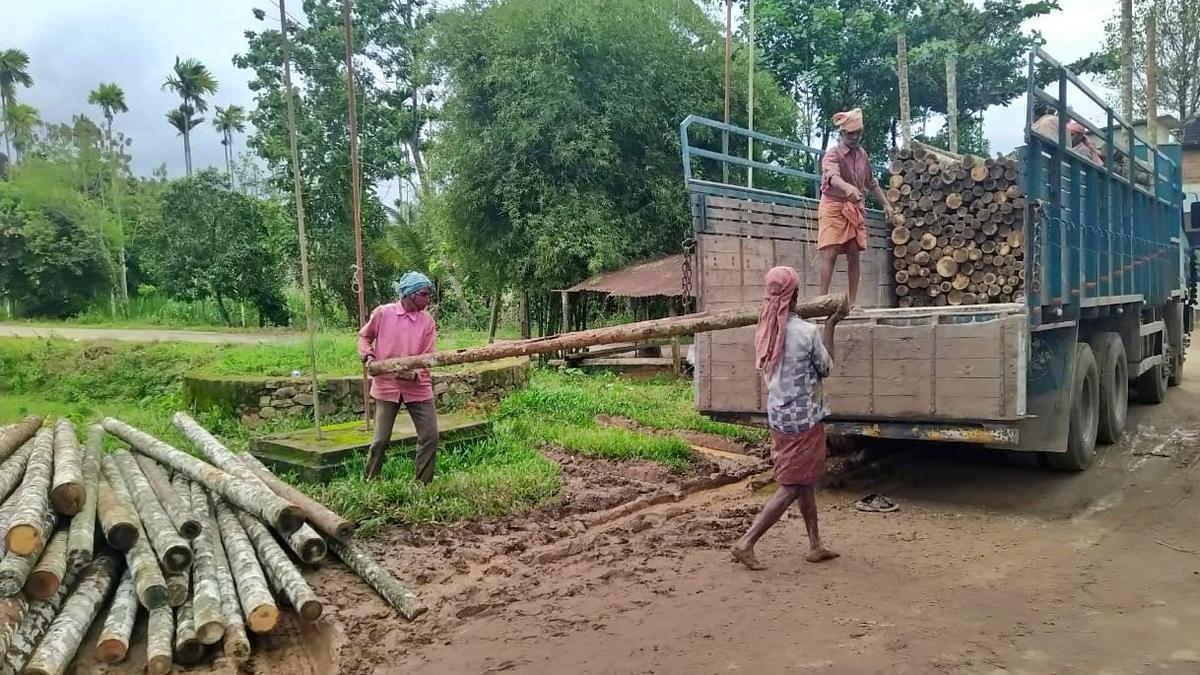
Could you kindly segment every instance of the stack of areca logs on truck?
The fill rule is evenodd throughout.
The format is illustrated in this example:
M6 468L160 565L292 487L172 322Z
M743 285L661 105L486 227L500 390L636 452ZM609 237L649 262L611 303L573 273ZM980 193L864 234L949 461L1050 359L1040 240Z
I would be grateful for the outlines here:
M961 305L1021 301L1024 291L1024 215L1027 197L1020 191L1016 161L1009 158L986 159L967 155L955 155L915 142L912 148L893 151L887 197L895 209L892 221L893 273L899 306Z
M101 625L94 651L99 661L116 662L126 658L135 624L145 616L147 671L155 675L171 671L172 663L191 664L218 650L239 665L251 656L251 635L271 632L280 620L280 607L291 607L303 621L315 621L323 614L324 602L303 578L299 566L320 563L329 549L408 620L425 611L419 599L353 544L354 525L275 477L255 457L232 452L185 413L179 413L171 420L207 462L111 417L90 428L82 447L73 424L64 418L48 426L36 415L0 432L0 673L61 674L69 667L93 623ZM106 431L132 448L102 454L101 445Z

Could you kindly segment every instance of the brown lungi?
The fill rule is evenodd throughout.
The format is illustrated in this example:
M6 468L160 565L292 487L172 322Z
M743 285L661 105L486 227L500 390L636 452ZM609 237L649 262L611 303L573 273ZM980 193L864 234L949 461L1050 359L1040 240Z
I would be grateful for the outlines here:
M796 433L785 433L770 430L771 444L770 456L774 470L773 477L779 485L813 485L824 473L826 454L826 434L823 424L818 423L807 431Z

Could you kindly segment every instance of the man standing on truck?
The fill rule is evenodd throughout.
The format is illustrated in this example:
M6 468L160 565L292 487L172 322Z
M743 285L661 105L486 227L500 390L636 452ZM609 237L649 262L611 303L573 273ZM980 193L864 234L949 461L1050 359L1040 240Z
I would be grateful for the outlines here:
M848 294L851 307L856 303L860 271L859 254L868 246L864 192L869 190L882 206L889 222L894 212L875 176L867 153L861 146L864 123L861 109L856 108L850 111L835 113L833 120L839 131L839 143L824 155L821 164L821 195L818 211L818 246L820 258L820 280L821 294L828 293L838 254L845 254L847 259L848 283Z
M417 434L416 478L427 485L432 481L439 433L430 372L427 368L397 374L384 374L373 377L370 392L376 407L374 436L369 451L365 477L370 480L377 476L383 465L396 417L402 403L407 408ZM433 318L427 311L434 287L427 276L418 272L408 272L394 285L398 301L377 307L359 332L358 349L363 362L369 365L371 361L433 353L437 330Z
M798 502L807 530L810 547L805 560L819 563L839 556L823 545L819 534L814 484L823 473L826 455L826 437L822 421L830 412L819 382L830 375L834 350L833 338L836 325L849 309L845 306L826 320L823 330L795 315L799 281L797 270L789 267L775 267L767 272L764 283L764 299L755 335L757 367L768 384L768 417L771 441L770 454L778 487L749 529L731 550L733 558L753 571L766 568L755 556L754 547L763 534L779 520L793 502Z

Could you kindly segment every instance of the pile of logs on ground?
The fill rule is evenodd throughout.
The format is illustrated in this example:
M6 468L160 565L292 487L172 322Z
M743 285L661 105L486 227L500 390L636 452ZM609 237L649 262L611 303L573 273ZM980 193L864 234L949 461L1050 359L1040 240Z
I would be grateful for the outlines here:
M319 564L329 549L410 621L424 611L419 599L352 543L353 524L278 479L252 456L232 452L183 412L171 420L207 462L111 417L90 428L82 448L72 423L62 418L49 427L36 415L0 431L0 673L60 674L66 671L94 622L102 625L94 653L101 662L125 660L135 624L145 616L147 671L154 675L172 671L172 664L196 664L213 648L240 665L251 656L251 635L271 632L278 624L281 607L290 607L306 622L322 616L325 603L304 579L297 564ZM100 448L106 431L131 447L106 454Z
M1017 164L1012 158L987 159L966 155L952 155L914 142L913 149L893 151L887 196L895 210L892 223L893 267L899 306L961 305L1021 301L1024 291L1024 216L1027 199L1019 188Z

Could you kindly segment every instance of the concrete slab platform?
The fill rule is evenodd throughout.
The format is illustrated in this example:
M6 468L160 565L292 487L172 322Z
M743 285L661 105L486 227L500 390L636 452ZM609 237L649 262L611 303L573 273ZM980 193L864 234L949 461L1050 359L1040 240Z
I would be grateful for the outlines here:
M336 476L357 455L364 455L373 437L361 421L324 426L322 438L318 440L314 429L275 434L252 439L249 451L274 470L298 473L303 480L314 482L325 482ZM483 438L490 430L490 422L485 419L461 413L448 413L438 415L440 436L439 451L454 445ZM392 434L389 452L413 453L416 443L416 432L408 415L402 410L397 417Z

